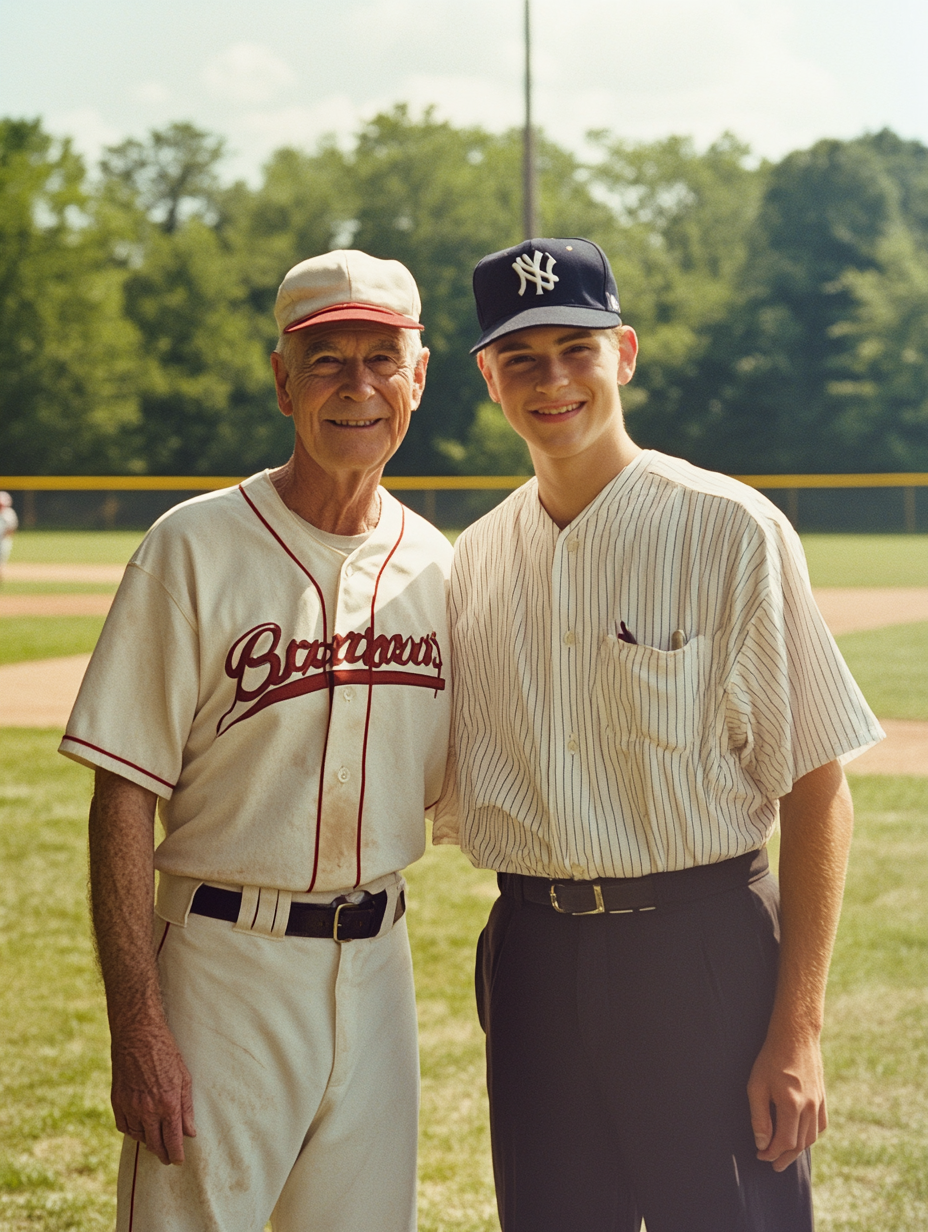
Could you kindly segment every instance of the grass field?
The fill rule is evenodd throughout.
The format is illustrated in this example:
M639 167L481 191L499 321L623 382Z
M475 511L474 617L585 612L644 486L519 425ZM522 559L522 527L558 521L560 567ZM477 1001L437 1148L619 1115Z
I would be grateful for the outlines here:
M928 720L928 621L843 635L836 639L850 669L875 713L882 718Z
M118 1138L111 1126L108 1102L108 1050L102 995L94 967L85 909L85 819L90 780L88 772L55 755L55 733L8 729L0 745L0 856L5 872L0 898L0 1227L6 1232L94 1232L111 1227ZM875 778L852 781L859 817L846 903L833 970L826 1044L832 1126L815 1153L819 1232L924 1232L928 1221L928 944L928 780ZM481 1035L471 999L473 947L494 893L491 875L473 869L455 849L432 849L410 873L410 925L418 983L423 1069L420 1216L422 1232L492 1232L496 1225L489 1160Z
M92 652L104 623L103 616L78 616L58 617L43 616L39 617L0 617L0 664L86 653Z
M143 537L143 533L130 531L97 532L91 531L62 531L20 530L16 535L12 560L23 563L60 564L126 564Z
M928 535L803 535L802 539L813 585L824 587L903 587L928 586Z

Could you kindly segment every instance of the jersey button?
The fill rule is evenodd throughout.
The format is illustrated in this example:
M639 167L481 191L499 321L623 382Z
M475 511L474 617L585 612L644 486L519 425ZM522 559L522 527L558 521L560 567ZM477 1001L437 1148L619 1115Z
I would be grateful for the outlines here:
M354 566L349 564L345 568L344 572L345 572L346 577L351 577L354 572Z
M339 782L345 783L350 779L350 774L346 767L342 767L337 772L336 776Z
M573 646L576 642L576 635L573 630L568 630L564 635L563 642L569 646Z
M580 546L578 538L572 538L568 540L566 545L568 552L575 553Z
M574 734L571 734L567 743L567 748L570 753L576 753L580 749L576 738Z
M354 695L354 691L352 687L349 686L344 688L342 692L343 699L349 702L353 699Z

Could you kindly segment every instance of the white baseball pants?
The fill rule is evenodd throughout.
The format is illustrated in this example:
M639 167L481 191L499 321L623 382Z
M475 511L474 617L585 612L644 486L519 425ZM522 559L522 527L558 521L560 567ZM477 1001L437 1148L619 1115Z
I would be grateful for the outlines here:
M124 1140L119 1174L117 1232L262 1232L269 1217L276 1232L412 1232L416 1226L416 1159L419 1081L416 1016L411 963L405 918L380 937L346 943L297 937L275 939L235 931L230 923L191 913L186 928L166 924L159 960L167 1018L192 1077L197 1138L185 1140L185 1163L168 1167L130 1138Z

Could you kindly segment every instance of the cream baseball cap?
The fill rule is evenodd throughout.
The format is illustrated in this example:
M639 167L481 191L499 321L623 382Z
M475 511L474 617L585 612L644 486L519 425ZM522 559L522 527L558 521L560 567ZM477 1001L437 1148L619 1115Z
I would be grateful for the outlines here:
M288 271L279 288L274 311L280 333L288 333L317 325L340 321L366 321L409 329L424 329L419 322L421 303L416 283L408 269L398 261L378 259L358 250L336 250L301 262Z

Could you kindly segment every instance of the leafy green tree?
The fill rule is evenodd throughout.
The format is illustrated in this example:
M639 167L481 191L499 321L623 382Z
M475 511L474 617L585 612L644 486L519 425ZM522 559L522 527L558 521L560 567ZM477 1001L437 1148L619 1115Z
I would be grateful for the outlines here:
M124 312L140 338L135 375L141 413L135 443L142 468L152 473L238 473L286 459L293 431L277 410L267 356L274 332L254 313L245 263L235 243L237 213L249 192L241 184L222 191L217 167L223 155L223 142L187 124L175 124L143 141L131 140L109 150L101 163L103 178L99 193L114 219L114 258L124 263Z
M864 138L848 142L828 140L790 155L770 171L742 276L743 301L716 329L699 371L687 386L687 413L681 421L682 452L698 461L728 469L766 472L867 470L873 468L877 441L897 437L896 409L884 399L882 386L866 374L860 329L888 327L891 312L877 310L877 302L901 304L895 292L916 287L891 254L925 248L906 222L897 165L882 156L880 139ZM885 336L879 344L884 356L894 349Z
M766 166L751 167L749 148L727 133L701 154L690 138L675 136L649 143L628 143L604 132L591 134L603 153L601 160L591 168L591 186L604 193L613 210L613 231L601 240L613 263L625 320L637 329L642 347L637 376L622 394L632 433L644 443L678 453L687 451L680 427L688 415L684 400L707 352L714 328L740 311L740 283L767 172Z
M122 186L130 200L156 219L166 234L173 234L185 218L195 214L208 220L215 217L220 185L217 167L224 154L225 139L211 135L188 122L177 122L162 130L152 130L146 142L132 138L107 149L101 163L101 171L108 181Z
M109 262L106 232L99 226L85 180L84 165L67 140L58 142L43 130L39 120L0 120L0 449L5 469L17 473L114 472L126 465L126 440L139 418L138 395L133 373L138 336L122 313L122 273Z

